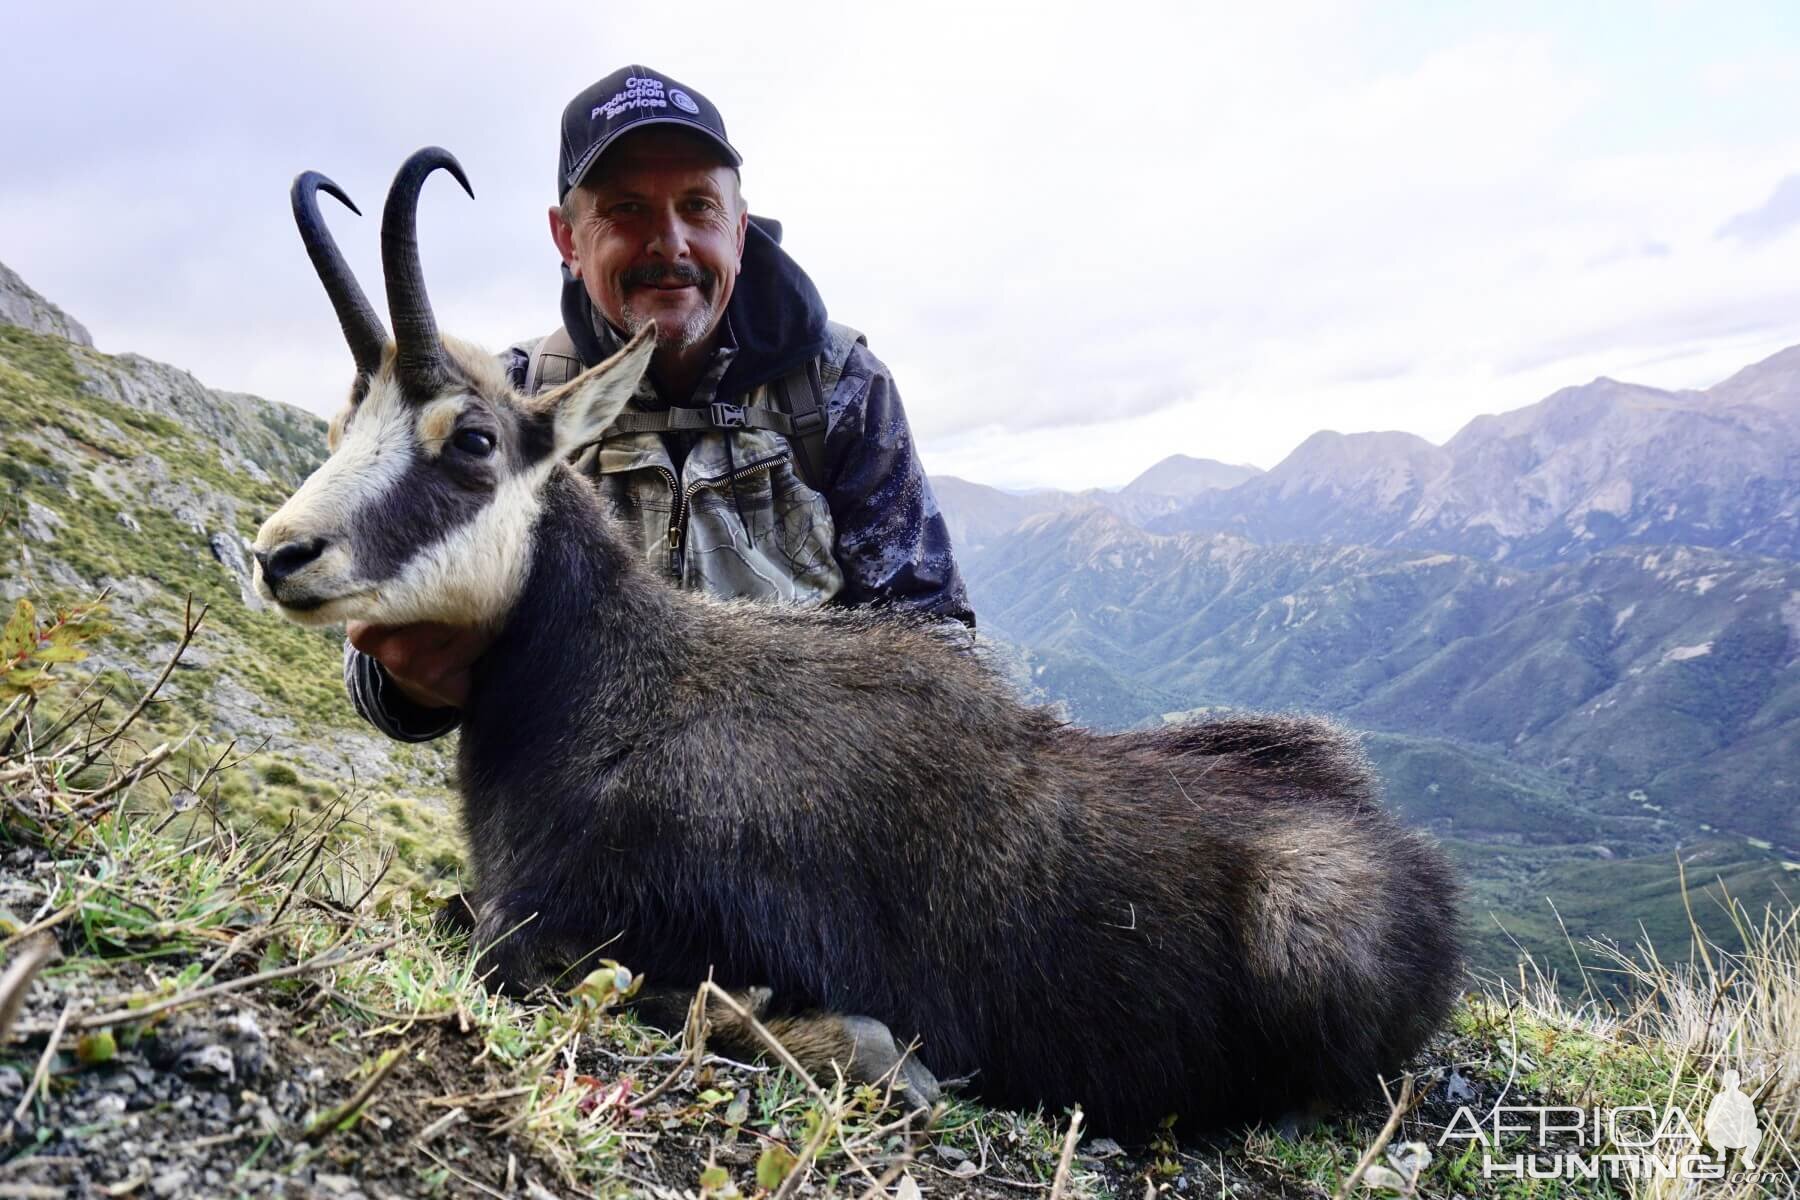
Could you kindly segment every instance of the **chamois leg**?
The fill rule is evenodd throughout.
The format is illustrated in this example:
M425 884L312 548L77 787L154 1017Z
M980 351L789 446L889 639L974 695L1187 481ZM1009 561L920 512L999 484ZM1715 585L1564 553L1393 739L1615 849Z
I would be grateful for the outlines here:
M913 1054L906 1053L883 1022L866 1016L812 1013L769 1020L764 1026L815 1076L829 1079L834 1065L853 1081L881 1085L892 1080L897 1090L906 1092L906 1102L917 1107L928 1107L938 1099L941 1089L933 1073Z
M555 937L543 922L541 898L528 893L517 892L477 902L469 946L478 956L475 969L491 990L519 997L552 980L567 962Z
M433 915L433 927L438 933L471 935L475 929L479 911L479 902L473 891L460 891L446 901L446 904Z
M771 1017L764 1016L773 995L766 987L735 992L733 996L815 1079L830 1080L837 1068L853 1081L881 1086L890 1081L910 1105L923 1108L935 1103L940 1094L939 1082L916 1056L904 1053L885 1024L870 1017L817 1012ZM709 997L706 1012L709 1042L736 1058L764 1055L768 1047L747 1019L714 997ZM640 997L633 1006L647 1023L667 1029L683 1028L690 1016L692 993L658 988Z

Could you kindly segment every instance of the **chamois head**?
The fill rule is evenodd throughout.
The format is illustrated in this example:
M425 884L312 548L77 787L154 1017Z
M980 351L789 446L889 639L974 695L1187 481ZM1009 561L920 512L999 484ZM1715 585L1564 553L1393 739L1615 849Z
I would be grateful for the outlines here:
M392 343L320 217L316 193L322 189L357 211L343 190L314 171L297 177L291 195L297 225L346 335L358 371L346 406L330 424L330 457L262 527L253 547L257 590L292 621L326 626L352 619L391 624L425 621L492 626L508 612L527 576L540 487L565 456L602 435L636 388L654 348L654 325L649 325L618 354L555 391L527 399L516 393L491 355L438 333L424 286L416 237L416 208L421 185L440 166L470 191L463 170L450 153L434 146L416 152L401 167L388 194L381 229L384 274L395 335Z

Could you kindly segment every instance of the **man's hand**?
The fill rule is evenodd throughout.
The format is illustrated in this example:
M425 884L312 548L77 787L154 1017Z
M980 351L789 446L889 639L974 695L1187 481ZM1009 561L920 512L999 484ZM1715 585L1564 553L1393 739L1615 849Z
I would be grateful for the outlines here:
M347 623L346 633L354 648L378 660L404 695L420 705L433 708L464 707L469 694L471 667L491 643L491 636L474 628L428 623L392 626L353 621Z

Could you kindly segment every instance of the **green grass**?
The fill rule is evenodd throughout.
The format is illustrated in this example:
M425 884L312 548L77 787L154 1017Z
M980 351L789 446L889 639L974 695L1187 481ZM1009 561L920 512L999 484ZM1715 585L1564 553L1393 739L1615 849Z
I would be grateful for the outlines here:
M111 600L117 626L106 661L154 670L153 649L173 646L191 604L206 610L190 654L143 722L145 731L176 739L197 728L206 734L237 734L215 727L214 689L228 682L250 693L258 712L290 730L295 742L340 740L343 735L384 742L353 714L340 685L341 634L302 628L242 602L237 580L214 559L208 535L248 536L324 454L324 422L296 411L213 395L195 417L225 428L238 449L272 476L261 481L235 461L227 439L160 414L107 399L84 382L84 373L130 381L150 367L0 324L0 440L8 447L0 466L0 576L18 576L43 609L89 599L105 581L118 581L128 594ZM355 781L380 793L367 819L404 849L398 869L444 873L458 859L449 819L448 758L443 746L400 747L378 746L396 769L383 778ZM224 812L241 826L279 828L291 812L311 813L351 780L313 779L302 787L298 773L292 782L227 775L217 781ZM198 530L148 495L156 480L167 480L201 500L212 515ZM61 521L51 542L25 541L18 532L31 502L54 511ZM128 696L137 688L121 671L102 675L100 686ZM160 403L202 405L175 390ZM115 497L98 486L99 470L114 480ZM120 521L123 512L138 524L135 531Z
M1784 868L1779 855L1738 840L1715 836L1680 848L1681 866L1673 849L1632 858L1601 859L1585 847L1510 846L1450 839L1444 843L1469 883L1469 943L1473 964L1484 978L1517 981L1520 962L1529 958L1568 989L1580 990L1584 979L1572 947L1595 940L1630 946L1644 939L1667 959L1685 959L1694 939L1689 913L1708 940L1741 950L1732 912L1734 902L1759 912L1766 906L1791 907L1800 887L1800 874ZM1610 972L1593 967L1592 982L1603 990L1616 982Z

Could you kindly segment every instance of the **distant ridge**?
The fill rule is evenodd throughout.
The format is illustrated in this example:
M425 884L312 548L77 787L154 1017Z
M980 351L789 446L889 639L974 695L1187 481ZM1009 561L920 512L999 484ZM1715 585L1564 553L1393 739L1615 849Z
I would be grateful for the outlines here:
M1097 488L1076 492L1049 489L1015 492L973 482L954 476L933 476L932 485L951 532L953 543L960 549L976 549L1034 516L1090 507L1105 510L1136 524L1174 511L1193 498L1208 492L1234 487L1261 474L1258 468L1177 454L1161 460L1118 491Z
M1791 347L1704 391L1670 391L1603 378L1563 390L1522 409L1475 418L1441 447L1409 433L1313 434L1272 470L1226 492L1203 492L1177 510L1149 518L1148 527L1163 532L1231 532L1259 543L1355 544L1433 549L1535 566L1568 561L1616 546L1681 544L1800 559L1800 349Z
M1186 497L1208 491L1232 488L1262 473L1258 468L1244 464L1228 464L1214 460L1176 454L1165 458L1143 472L1123 489L1124 493Z

